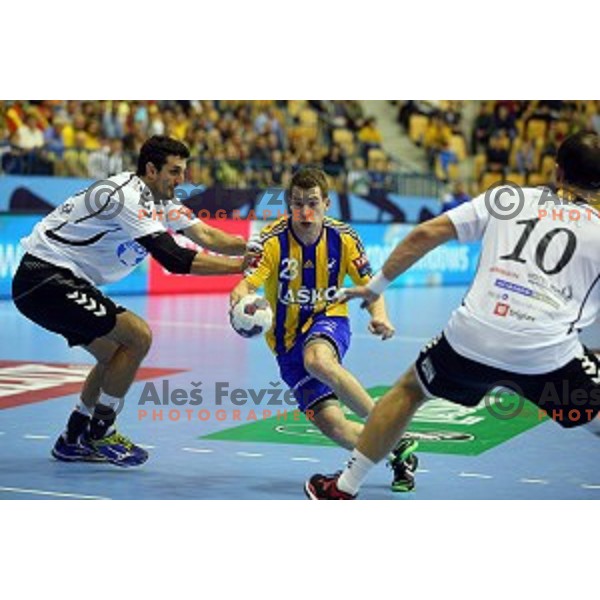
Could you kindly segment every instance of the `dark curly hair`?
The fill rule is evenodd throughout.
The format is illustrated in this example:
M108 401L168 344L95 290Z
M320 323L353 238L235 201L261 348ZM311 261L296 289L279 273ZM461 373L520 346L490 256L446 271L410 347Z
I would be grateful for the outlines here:
M190 158L190 153L186 145L179 141L167 136L154 135L143 144L139 154L136 175L141 176L146 175L146 169L147 163L151 162L159 172L166 163L168 156L176 156L186 159Z
M564 139L558 150L556 159L558 166L562 169L565 182L586 190L600 190L600 137L595 133L588 131L581 131Z

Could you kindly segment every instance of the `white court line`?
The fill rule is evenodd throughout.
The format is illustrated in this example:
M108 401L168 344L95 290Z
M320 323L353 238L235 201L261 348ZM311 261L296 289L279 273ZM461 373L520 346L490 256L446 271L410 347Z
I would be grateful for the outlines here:
M417 469L416 473L429 473L430 471L431 470L425 469Z
M154 449L157 447L153 445L141 444L135 444L138 446L144 449Z
M321 461L318 459L307 457L293 457L289 460L295 461L302 462L318 463Z
M212 449L200 448L184 447L180 449L183 451L195 453L212 453L214 452Z
M239 452L236 452L236 455L244 457L262 457L265 456L261 453L240 452Z
M524 478L520 479L521 484L522 483L537 484L547 484L548 482L547 480L539 479L535 479Z
M156 320L149 320L148 323L152 325L174 327L192 328L212 330L231 330L231 326L224 323L204 323L193 321L178 321ZM431 337L421 337L396 335L388 341L405 341L422 343L430 341ZM359 334L353 334L353 338L366 339L375 339L376 336L372 334Z
M458 475L461 477L475 478L486 479L492 479L493 477L489 475L477 473L468 473L462 472Z
M50 436L46 435L24 434L26 435L22 436L26 439L36 440L49 439L50 439Z
M56 492L44 490L9 487L0 486L0 492L8 492L28 494L45 496L49 496L65 498L85 499L94 500L110 500L110 498L72 493Z
M600 485L596 484L582 484L581 487L585 489L596 489L600 490Z

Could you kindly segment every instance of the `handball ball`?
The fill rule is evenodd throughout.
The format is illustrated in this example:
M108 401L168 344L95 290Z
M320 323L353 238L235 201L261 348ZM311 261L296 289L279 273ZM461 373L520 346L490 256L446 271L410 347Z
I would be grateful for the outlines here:
M250 294L241 299L230 311L230 321L233 328L240 336L247 338L251 338L262 335L271 328L273 320L273 314L269 303L261 296L254 294Z

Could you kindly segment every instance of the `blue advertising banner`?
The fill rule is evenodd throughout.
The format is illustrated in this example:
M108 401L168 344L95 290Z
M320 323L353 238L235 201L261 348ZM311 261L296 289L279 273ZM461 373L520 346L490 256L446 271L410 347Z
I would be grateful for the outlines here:
M408 286L461 285L470 284L474 277L478 262L480 250L480 242L464 244L454 240L435 249L414 265L394 282L395 286L401 287ZM385 260L399 242L407 236L414 226L401 224L384 226L375 224L371 225L366 224L354 226L362 240L374 271L380 270Z

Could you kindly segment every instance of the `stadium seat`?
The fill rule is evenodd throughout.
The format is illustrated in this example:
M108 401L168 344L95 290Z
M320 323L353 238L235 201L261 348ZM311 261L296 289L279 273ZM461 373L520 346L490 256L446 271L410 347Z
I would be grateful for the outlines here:
M480 193L484 192L489 188L495 185L499 184L503 181L504 177L502 173L492 172L486 172L481 179L479 187Z
M506 179L507 180L519 186L524 187L526 184L526 178L524 174L517 172L511 172L507 174Z
M546 121L538 119L531 119L527 124L527 135L528 139L543 139L545 136L547 128L547 124Z
M414 114L410 117L409 126L409 136L412 141L417 144L421 144L426 130L429 123L429 118L426 116L418 114Z
M530 173L528 177L528 181L527 182L529 186L533 187L547 185L549 179L540 173Z

